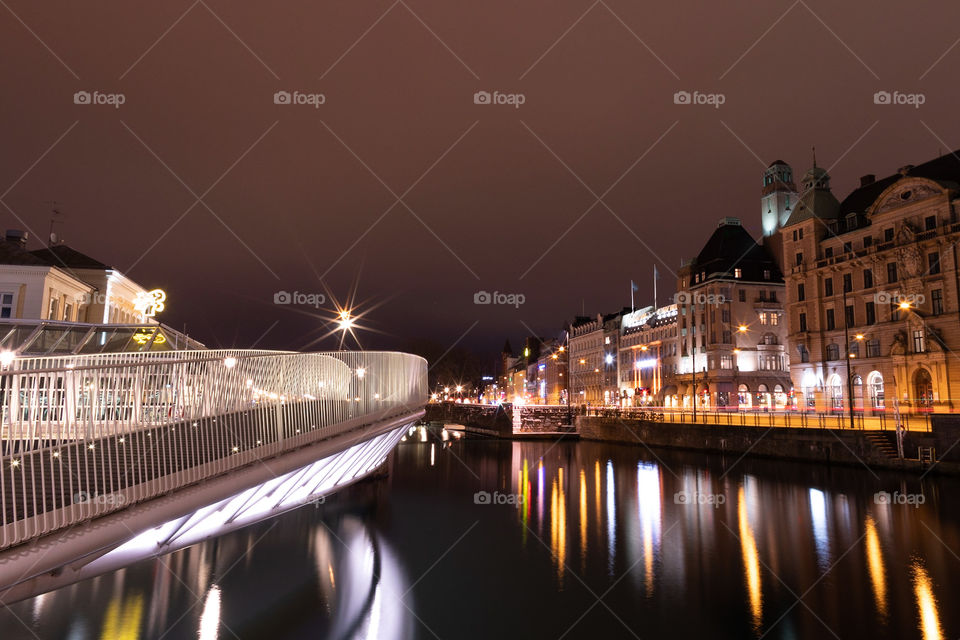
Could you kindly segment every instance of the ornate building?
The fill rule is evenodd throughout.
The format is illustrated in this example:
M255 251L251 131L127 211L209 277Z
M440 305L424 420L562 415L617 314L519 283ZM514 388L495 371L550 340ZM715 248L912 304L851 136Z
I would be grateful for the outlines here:
M954 152L917 166L909 165L879 181L872 175L862 177L860 186L839 203L830 190L830 175L816 164L805 176L797 205L781 231L781 262L786 278L791 374L803 407L820 410L844 410L852 396L854 409L872 411L890 410L896 401L901 410L951 411L960 381L960 360L951 352L960 348L960 307L958 301L957 243L960 239L960 226L956 211L960 182L960 161Z
M675 300L678 312L679 337L678 372L664 390L663 405L691 407L695 394L698 408L744 408L769 409L782 408L788 404L791 387L785 343L786 329L783 314L784 284L779 266L765 246L757 243L736 218L723 218L696 258L680 268Z
M620 403L624 406L661 405L663 398L666 378L672 378L677 371L678 342L677 337L677 306L673 304L656 309L651 306L622 315L619 342L619 371Z

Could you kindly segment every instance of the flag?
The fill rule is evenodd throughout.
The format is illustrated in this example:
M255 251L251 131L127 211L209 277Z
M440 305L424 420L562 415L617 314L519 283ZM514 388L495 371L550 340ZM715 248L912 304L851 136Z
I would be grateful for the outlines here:
M658 270L656 264L654 266L654 280L655 280L659 279L659 275Z
M631 291L635 292L639 289L637 285L631 280L630 284L631 286Z

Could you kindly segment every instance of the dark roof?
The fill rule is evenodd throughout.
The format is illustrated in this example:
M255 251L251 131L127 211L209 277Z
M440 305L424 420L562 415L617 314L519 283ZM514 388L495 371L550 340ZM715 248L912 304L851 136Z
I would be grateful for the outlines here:
M52 266L73 268L78 269L112 269L112 267L98 261L66 245L61 244L29 252Z
M713 233L691 265L690 286L695 286L695 275L705 271L708 281L713 273L731 277L735 268L741 268L743 281L764 281L763 271L770 270L769 282L782 282L782 275L776 263L765 248L757 243L745 228L737 224L721 224Z
M11 265L50 266L47 262L27 250L16 243L0 239L0 264Z
M960 149L928 161L924 163L896 173L854 190L842 202L840 208L841 216L851 213L864 213L876 200L884 190L905 176L927 178L935 181L944 186L949 186L953 188L960 186Z

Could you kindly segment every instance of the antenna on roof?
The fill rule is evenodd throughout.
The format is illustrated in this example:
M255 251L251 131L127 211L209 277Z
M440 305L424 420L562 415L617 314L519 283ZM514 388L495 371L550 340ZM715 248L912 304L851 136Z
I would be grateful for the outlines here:
M48 239L48 248L58 244L58 238L54 230L54 224L63 223L63 220L57 218L63 216L62 212L58 209L59 203L56 201L48 201L46 203L51 205L51 212Z

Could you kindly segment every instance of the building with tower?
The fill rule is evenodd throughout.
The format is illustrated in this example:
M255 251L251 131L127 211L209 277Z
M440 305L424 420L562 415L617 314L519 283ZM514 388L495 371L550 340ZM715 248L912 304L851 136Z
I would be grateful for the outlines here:
M828 172L814 163L803 179L799 200L781 230L781 262L785 273L790 367L800 407L822 411L852 409L869 413L888 411L896 405L902 411L948 411L954 409L960 377L960 360L950 354L960 349L960 324L958 250L960 239L957 204L960 193L960 160L954 152L916 166L908 165L880 181L870 174L860 179L860 186L840 201L832 194Z

